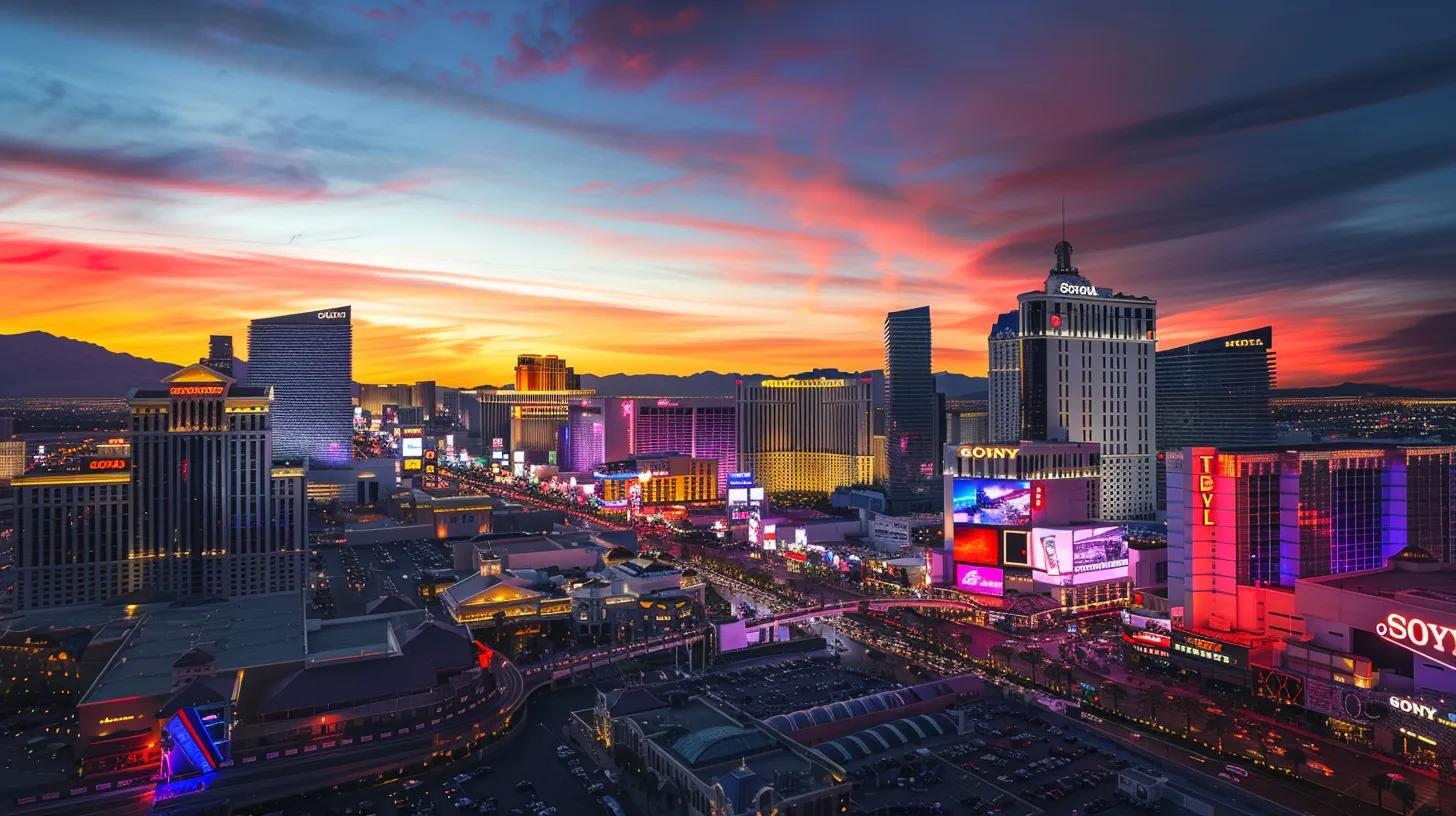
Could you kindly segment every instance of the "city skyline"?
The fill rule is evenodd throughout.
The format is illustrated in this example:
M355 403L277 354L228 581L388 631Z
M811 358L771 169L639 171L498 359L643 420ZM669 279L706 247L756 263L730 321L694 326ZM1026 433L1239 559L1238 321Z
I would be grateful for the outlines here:
M1456 385L1447 300L1430 294L1450 230L1442 208L1453 150L1418 125L1453 108L1452 64L1439 9L1303 14L1272 6L1212 25L1189 14L925 5L909 17L868 5L849 17L860 38L834 36L847 23L816 7L756 2L655 11L633 6L341 6L305 16L267 5L176 2L134 8L76 3L15 2L0 35L0 105L13 125L0 143L0 276L15 295L0 332L51 331L153 359L186 361L170 351L216 332L241 337L247 319L349 301L358 308L358 379L504 382L515 354L557 352L588 372L798 371L817 367L872 368L881 353L874 328L885 311L936 305L936 369L978 375L985 369L984 329L1014 294L1035 288L1051 261L1063 198L1080 265L1105 286L1158 298L1160 345L1175 346L1268 324L1281 334L1281 387L1363 380L1441 389Z

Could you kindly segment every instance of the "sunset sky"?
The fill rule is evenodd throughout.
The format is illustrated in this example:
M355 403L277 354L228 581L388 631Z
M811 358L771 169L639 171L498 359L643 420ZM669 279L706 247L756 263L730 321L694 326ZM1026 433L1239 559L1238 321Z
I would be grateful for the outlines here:
M981 376L990 321L1046 277L1064 198L1075 263L1095 284L1158 299L1163 347L1273 323L1281 386L1364 381L1456 388L1456 19L1448 4L1234 4L708 1L693 3L521 2L284 3L273 0L4 0L0 15L0 333L43 330L170 362L197 359L210 332L245 337L248 318L352 303L356 329L355 377L363 382L433 378L452 386L506 381L516 353L559 353L584 373L792 372L820 366L879 367L883 313L929 303L934 317L935 367Z

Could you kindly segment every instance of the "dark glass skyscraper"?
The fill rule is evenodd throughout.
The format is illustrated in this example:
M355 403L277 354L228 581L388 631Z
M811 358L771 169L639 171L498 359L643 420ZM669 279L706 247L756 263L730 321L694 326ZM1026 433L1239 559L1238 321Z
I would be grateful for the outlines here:
M343 306L330 309L252 320L249 331L248 381L251 385L273 387L272 421L274 455L283 458L309 457L314 463L339 464L352 459L352 346L351 307Z
M1276 440L1269 398L1275 383L1275 362L1271 327L1267 327L1160 351L1156 355L1157 383L1157 438L1160 449L1171 450L1193 445L1233 446L1269 444Z
M929 306L887 313L884 326L884 359L886 456L889 476L887 487L891 502L906 509L913 509L916 504L939 499L938 485L931 480L936 474L936 451L939 439L937 402L934 377L931 370L932 344L932 329Z

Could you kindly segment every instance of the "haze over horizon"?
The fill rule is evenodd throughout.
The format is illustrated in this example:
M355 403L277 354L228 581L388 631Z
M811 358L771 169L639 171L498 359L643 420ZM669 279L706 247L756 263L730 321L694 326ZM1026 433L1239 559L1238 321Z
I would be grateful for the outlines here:
M193 360L210 333L231 333L245 350L247 319L348 303L355 305L356 381L506 382L516 353L556 353L582 371L665 373L879 368L884 312L929 303L935 318L935 369L981 375L990 323L1046 277L1064 198L1074 261L1095 284L1157 299L1163 348L1272 323L1282 387L1369 381L1436 389L1456 389L1456 304L1444 291L1456 235L1450 202L1456 141L1428 125L1456 115L1456 51L1446 10L1342 5L1337 13L1277 2L1215 20L1192 9L1110 9L1033 3L1001 8L931 1L913 7L747 1L695 5L615 2L341 4L300 12L269 3L13 1L0 36L0 279L9 293L0 332L48 331L156 360Z

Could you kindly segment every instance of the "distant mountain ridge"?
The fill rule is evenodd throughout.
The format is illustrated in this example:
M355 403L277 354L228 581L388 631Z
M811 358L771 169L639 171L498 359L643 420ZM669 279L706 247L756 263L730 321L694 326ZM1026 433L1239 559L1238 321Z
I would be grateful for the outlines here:
M153 386L177 370L181 365L112 351L96 344L39 331L8 335L0 334L0 398L42 397L124 397L130 388ZM246 376L245 364L235 361L242 378Z
M1324 397L1438 397L1451 395L1417 388L1366 383L1345 382L1338 385L1300 388L1276 389L1273 393L1274 398Z
M15 334L0 334L0 398L67 397L112 398L124 396L130 388L152 386L183 365L112 351L96 344L39 331ZM883 400L883 376L880 369L850 372L829 368L784 375L725 373L706 371L690 375L636 374L582 375L582 385L606 396L732 396L739 380L750 383L783 376L793 377L870 378L876 406ZM1447 395L1415 388L1379 384L1346 382L1338 385L1275 390L1274 397L1430 397ZM935 374L937 389L951 399L986 399L987 378L942 371ZM246 362L234 359L236 378L246 382ZM199 346L198 356L206 350Z

